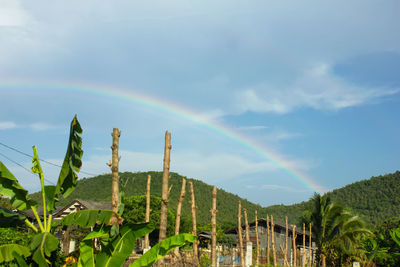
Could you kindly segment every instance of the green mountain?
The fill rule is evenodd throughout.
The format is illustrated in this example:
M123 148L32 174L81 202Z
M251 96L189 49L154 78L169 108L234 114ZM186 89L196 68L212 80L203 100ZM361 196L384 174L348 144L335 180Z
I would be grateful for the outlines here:
M211 217L210 213L212 198L212 186L201 181L184 177L176 173L170 173L169 186L172 186L168 206L175 212L177 206L182 184L182 178L187 179L186 195L182 207L182 217L191 218L191 212L190 197L188 182L192 182L195 194L195 201L197 208L197 222L202 225L210 223ZM111 174L107 174L89 178L80 179L75 190L68 198L59 202L57 206L63 206L71 202L75 199L82 199L100 201L111 201ZM249 220L254 220L255 210L261 211L262 207L221 189L219 189L217 195L217 204L218 212L217 219L218 223L237 223L237 216L238 200L241 200L242 206L248 210L249 216ZM137 173L125 172L120 174L121 184L125 184L125 190L126 196L139 195L145 195L148 174L151 174L151 194L161 197L162 177L162 172L139 172ZM36 201L41 202L41 194L38 192L31 195Z
M400 171L397 172L360 181L328 193L332 199L348 206L357 214L361 216L369 225L376 225L390 218L400 216ZM266 218L266 214L273 214L275 221L283 222L286 215L289 219L289 223L298 223L303 211L312 204L308 201L290 205L275 205L264 208L219 188L217 197L218 223L233 225L237 223L237 204L240 199L242 206L248 210L249 221L254 221L254 213L257 209L260 217ZM79 180L76 190L66 199L61 201L58 205L64 205L76 199L83 199L99 201L111 201L111 178L110 174ZM151 174L151 194L161 197L162 172L142 172L136 173L126 172L120 174L122 184L126 184L125 191L127 196L136 195L144 195L146 191L147 174ZM194 186L198 223L203 225L210 223L211 196L212 186L201 181L184 177L188 182L192 182ZM172 173L168 184L172 187L169 200L169 208L175 211L181 188L182 176L176 173ZM191 218L190 195L187 186L186 195L182 209L182 217ZM33 198L39 201L41 197L39 193L34 193Z

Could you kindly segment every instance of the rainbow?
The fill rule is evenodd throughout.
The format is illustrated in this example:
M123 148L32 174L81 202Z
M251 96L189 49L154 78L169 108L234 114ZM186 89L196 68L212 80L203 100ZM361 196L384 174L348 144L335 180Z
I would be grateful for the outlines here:
M311 178L292 167L288 161L278 154L258 143L248 137L205 116L200 115L186 108L170 102L156 98L156 97L143 94L136 91L119 88L112 86L108 86L82 82L77 83L65 82L34 82L30 81L26 83L19 81L17 82L7 82L0 84L0 89L25 89L32 88L46 90L74 91L76 92L93 94L106 97L109 97L123 101L127 101L169 114L202 126L227 138L254 152L256 154L272 163L294 178L312 192L324 193L328 190L314 182Z

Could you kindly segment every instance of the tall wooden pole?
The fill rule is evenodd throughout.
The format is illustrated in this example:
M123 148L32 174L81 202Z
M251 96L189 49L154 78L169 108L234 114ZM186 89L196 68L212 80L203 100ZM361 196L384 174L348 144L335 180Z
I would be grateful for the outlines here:
M119 178L118 169L120 157L118 156L119 142L119 138L121 133L118 129L114 127L111 135L113 140L111 148L112 150L112 162L108 164L110 166L112 173L112 208L113 214L110 220L110 224L112 225L116 225L122 222L117 216L118 212L119 200Z
M244 215L245 219L245 236L246 238L244 248L245 253L246 257L246 261L247 259L247 243L250 242L250 238L249 229L247 213L247 209L243 208ZM246 264L247 265L248 265L247 261Z
M184 199L186 192L186 181L183 177L182 179L182 183L181 192L179 199L178 198L177 212L175 226L175 235L179 235L180 225L181 211L182 203ZM179 248L175 248L174 251L175 256L178 257L179 255Z
M217 195L217 190L216 186L213 187L212 196L212 209L210 210L211 216L211 236L212 240L211 249L211 265L212 267L216 267L217 265L216 245L217 237L216 227L217 201L216 199Z
M150 211L151 213L150 206L150 193L151 179L151 175L148 175L147 181L146 194L146 209L145 218L145 222L148 223L150 218ZM147 249L149 249L149 234L146 234L145 237L145 242L144 247Z
M267 213L267 266L271 265L270 264L270 227L269 220L269 216Z
M293 245L293 266L296 266L296 235L295 228L296 230L296 225L292 225L292 229Z
M285 263L286 265L288 262L287 256L288 252L288 218L289 217L285 216L285 224L286 228L285 235L285 253L284 257ZM286 266L288 266L287 264Z
M244 267L245 267L245 262L243 248L243 240L242 233L241 216L241 203L239 199L238 206L238 230L239 246L240 258L241 266Z
M306 240L305 231L305 223L303 223L303 246L302 261L302 267L305 267L306 263L306 259L305 244Z
M189 188L191 195L191 202L192 218L192 222L193 224L192 229L192 233L193 235L197 235L197 231L196 212L197 208L195 204L195 197L194 193L193 184L192 182L189 182ZM193 241L193 255L195 263L195 265L197 265L198 259L198 244L196 240L194 243Z
M162 196L160 218L160 219L159 242L163 241L166 237L167 225L167 221L168 199L169 191L168 184L170 164L171 139L171 134L167 131L166 130L165 137L164 160L163 165L162 188Z
M274 234L274 226L273 217L271 214L271 234L272 244L273 258L273 262L274 266L277 266L276 255L275 241Z
M313 255L312 250L312 225L310 222L309 227L309 234L310 232L309 237L309 266L311 267L312 265L312 253Z
M256 209L255 214L255 220L256 236L256 266L260 265L259 264L259 259L260 253L259 242L258 225L258 213Z

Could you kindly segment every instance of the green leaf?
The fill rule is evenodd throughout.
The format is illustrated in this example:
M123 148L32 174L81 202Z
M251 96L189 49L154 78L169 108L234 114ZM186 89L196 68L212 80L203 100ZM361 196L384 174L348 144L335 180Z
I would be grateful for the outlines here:
M11 172L6 168L4 164L0 161L0 195L6 196L11 198L11 203L14 209L24 210L28 209L32 206L36 206L38 204L28 197L28 191L21 186Z
M391 229L389 232L390 236L392 237L393 241L395 241L400 248L400 228L395 228L397 229Z
M7 244L5 245L1 245L0 248L0 263L7 262L14 260L15 256L14 256L16 252L17 255L21 255L25 257L32 255L28 247L23 246L16 244Z
M39 174L43 174L42 167L41 167L38 155L36 146L33 146L33 155L32 162L34 165L31 169L33 173Z
M34 236L30 245L30 251L34 251L32 259L41 267L42 266L47 266L48 261L45 257L50 257L52 252L56 250L58 247L59 242L57 238L55 236L48 232L43 232L45 233L40 233Z
M167 255L169 252L178 247L180 247L188 243L192 243L198 239L195 235L189 234L184 233L167 238L154 246L142 256L138 259L133 262L129 267L134 267L151 266L160 259Z
M90 240L96 238L108 237L109 235L109 233L110 227L102 227L98 230L95 229L87 235L83 240Z
M80 243L80 254L78 262L78 267L94 267L95 265L95 258L94 249L92 246L92 240L85 240Z
M141 237L153 231L154 227L148 223L143 224L128 224L123 226L120 230L120 232L114 240L109 246L112 246L107 249L107 248L103 251L97 256L96 266L110 267L113 266L122 266L126 259L132 252L134 248L136 243L136 239Z
M62 167L60 172L53 199L48 205L51 211L55 209L55 203L58 199L57 198L58 194L62 194L64 198L68 197L75 189L77 182L78 178L77 173L81 167L82 163L81 159L83 154L83 150L81 149L82 141L80 136L82 133L82 129L80 125L76 115L71 122L70 129L70 133L68 145L67 150Z
M58 201L58 199L55 193L56 186L52 185L46 185L48 186L44 186L45 195L47 202L47 208L50 212L54 210L55 206L54 208L55 201Z
M27 263L26 262L23 257L16 252L15 251L11 254L15 257L15 259L20 267L28 267Z
M24 219L25 221L25 216L15 213L3 207L0 207L0 227L6 227L4 228L20 226L25 224Z
M111 217L113 213L112 210L90 209L85 210L80 210L76 212L70 214L66 216L62 219L54 222L52 224L53 227L60 225L66 226L73 225L78 225L86 228L95 226L96 224L100 225L104 224L108 225Z

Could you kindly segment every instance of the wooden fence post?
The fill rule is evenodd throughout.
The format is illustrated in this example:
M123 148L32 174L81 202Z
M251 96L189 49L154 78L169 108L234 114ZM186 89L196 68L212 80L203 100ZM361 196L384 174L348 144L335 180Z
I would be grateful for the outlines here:
M112 174L112 208L113 214L110 220L110 224L112 225L116 225L122 223L122 219L118 218L117 213L118 215L119 197L119 176L118 172L119 164L120 157L118 156L119 142L119 138L121 133L118 129L114 127L111 135L113 140L111 148L112 150L112 162L107 165L111 168Z
M194 193L193 184L192 182L189 182L189 188L191 195L191 203L192 217L192 221L193 225L192 232L193 235L197 235L197 231L196 212L197 208L195 204L195 197ZM194 241L196 242L193 242L193 255L196 267L198 264L198 241Z
M259 264L259 259L260 253L259 242L258 225L258 213L256 209L255 214L255 219L256 241L256 266L260 265Z
M275 241L274 234L274 226L273 217L271 214L271 236L272 242L273 258L273 262L274 266L277 266L276 255Z
M241 203L239 199L238 206L238 232L239 244L240 258L241 266L244 267L245 267L245 262L243 248L243 240L242 233L241 216Z
M150 193L151 179L151 175L148 175L146 191L146 209L145 218L145 222L148 223L150 218L150 211L151 213L150 206ZM144 245L145 249L149 249L149 234L146 234L145 237L145 243Z
M169 191L168 184L170 164L171 139L171 134L167 131L166 131L165 135L165 139L164 158L163 165L162 188L162 196L160 216L159 242L163 241L166 237L167 225L168 200Z
M267 213L267 266L271 265L270 264L270 229L269 216Z
M212 241L211 248L211 265L212 267L216 267L217 265L217 261L216 244L217 238L216 225L216 221L217 207L216 209L217 203L217 198L216 200L217 194L217 190L216 186L213 187L212 196L212 209L210 210L211 216L211 237Z
M292 225L292 229L293 241L293 266L296 266L296 235L295 228L296 230L296 225Z

